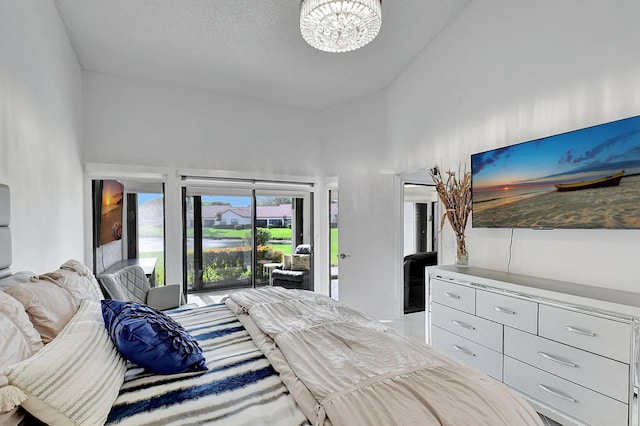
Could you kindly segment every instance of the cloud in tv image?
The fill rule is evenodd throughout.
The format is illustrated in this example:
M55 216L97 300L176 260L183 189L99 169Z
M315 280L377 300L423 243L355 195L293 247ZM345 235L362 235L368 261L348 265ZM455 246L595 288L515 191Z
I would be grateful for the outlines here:
M473 205L472 227L529 228L556 228L579 229L585 228L630 229L640 229L640 116L629 118L475 154L471 157Z
M123 201L123 185L116 181L112 180L104 180L102 190L101 220L100 223L100 245L113 241L121 239L122 235Z

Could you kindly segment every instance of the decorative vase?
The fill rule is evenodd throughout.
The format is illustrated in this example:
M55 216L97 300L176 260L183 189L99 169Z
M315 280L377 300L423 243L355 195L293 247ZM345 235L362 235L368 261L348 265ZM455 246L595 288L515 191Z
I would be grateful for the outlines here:
M455 265L461 267L468 267L468 251L467 249L464 235L458 235L457 237L456 258Z

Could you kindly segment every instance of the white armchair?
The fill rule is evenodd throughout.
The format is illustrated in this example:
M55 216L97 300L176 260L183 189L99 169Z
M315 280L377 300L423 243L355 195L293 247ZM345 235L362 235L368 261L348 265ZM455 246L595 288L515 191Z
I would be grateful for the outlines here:
M152 288L143 270L140 266L128 266L114 273L103 274L97 277L106 298L117 300L130 301L146 304L160 310L172 309L180 306L182 297L180 284L173 284Z

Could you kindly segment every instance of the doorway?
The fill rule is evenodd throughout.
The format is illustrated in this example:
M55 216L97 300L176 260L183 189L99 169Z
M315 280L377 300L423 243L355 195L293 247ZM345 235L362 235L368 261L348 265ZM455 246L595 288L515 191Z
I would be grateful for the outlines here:
M413 313L425 311L429 298L428 274L425 267L437 264L438 212L437 193L434 186L421 183L413 183L405 182L403 186L403 231L404 235L403 256L404 314Z
M329 257L330 297L336 300L339 300L339 260L339 234L338 229L339 221L338 217L339 213L338 202L338 189L331 189L329 192Z

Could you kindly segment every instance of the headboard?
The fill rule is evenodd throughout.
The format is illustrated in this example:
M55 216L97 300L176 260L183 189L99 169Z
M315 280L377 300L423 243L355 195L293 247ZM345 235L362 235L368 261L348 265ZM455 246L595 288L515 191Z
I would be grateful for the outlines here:
M10 191L8 186L0 183L0 278L2 278L11 275L10 267L12 260L11 233L9 228L10 218Z

